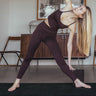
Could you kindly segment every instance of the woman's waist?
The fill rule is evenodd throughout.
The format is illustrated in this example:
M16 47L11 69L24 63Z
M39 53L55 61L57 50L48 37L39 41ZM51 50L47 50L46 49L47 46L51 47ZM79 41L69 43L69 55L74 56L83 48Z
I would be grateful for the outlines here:
M45 31L49 31L56 32L57 31L57 27L53 26L50 26L47 24L46 23L44 20L41 24L41 26L44 30L45 28Z

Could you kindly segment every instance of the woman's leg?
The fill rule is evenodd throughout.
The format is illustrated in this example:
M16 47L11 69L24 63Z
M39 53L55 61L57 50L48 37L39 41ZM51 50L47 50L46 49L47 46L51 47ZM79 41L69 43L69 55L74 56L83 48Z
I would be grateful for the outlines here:
M13 91L20 86L19 85L19 84L22 77L27 69L29 65L31 60L32 60L33 56L41 41L40 37L40 33L39 35L38 32L41 31L37 28L32 35L29 45L29 46L26 57L25 58L21 66L18 74L16 80L12 86L12 87L9 88L8 91Z
M38 32L34 32L32 35L29 45L29 47L25 58L24 59L24 60L20 68L19 72L17 76L18 79L21 79L29 65L31 60L32 60L33 57L36 50L40 44L41 42L40 38L39 40Z
M61 52L58 44L56 39L54 38L48 38L50 39L46 39L44 42L48 47L50 51L53 55L57 63L63 72L67 74L73 81L74 82L76 87L80 87L91 88L91 86L90 86L86 84L85 84L78 79L77 78L74 73L70 70L69 69L69 68L65 61L64 60L64 59Z
M53 55L57 63L63 72L67 74L73 81L77 78L74 73L70 70L69 69L68 65L65 63L67 62L65 62L60 49L56 39L54 38L49 38L51 39L46 39L48 40L44 41L45 43L48 47L50 51Z

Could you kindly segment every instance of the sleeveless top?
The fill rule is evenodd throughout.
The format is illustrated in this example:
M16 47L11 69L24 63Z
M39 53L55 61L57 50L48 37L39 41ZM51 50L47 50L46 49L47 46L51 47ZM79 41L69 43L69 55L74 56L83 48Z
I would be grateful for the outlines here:
M48 21L51 29L54 29L52 30L57 31L60 27L61 29L68 28L68 26L69 26L75 23L76 21L68 25L64 25L60 20L61 14L67 12L71 12L73 10L65 11L60 11L60 9L59 9L55 11L50 15L48 17Z

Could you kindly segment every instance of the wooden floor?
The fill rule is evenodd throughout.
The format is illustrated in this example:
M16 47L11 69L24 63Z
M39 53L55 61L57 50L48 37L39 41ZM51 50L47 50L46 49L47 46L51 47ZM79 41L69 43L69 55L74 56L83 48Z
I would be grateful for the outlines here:
M26 72L21 81L21 83L72 83L72 80L62 72L58 66L51 66L53 65L47 66L48 65L44 66L40 65L37 67L36 65L34 66L31 65ZM16 67L0 66L0 83L13 83L15 80L20 67L16 69ZM84 69L84 82L87 83L96 83L96 67L93 68L93 66L74 66L75 68L80 69Z

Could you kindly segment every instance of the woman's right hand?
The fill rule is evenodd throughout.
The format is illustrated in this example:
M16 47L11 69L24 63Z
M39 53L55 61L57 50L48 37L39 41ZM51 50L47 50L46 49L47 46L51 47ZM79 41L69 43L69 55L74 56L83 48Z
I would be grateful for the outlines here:
M11 92L15 90L17 90L15 89L20 87L20 79L16 79L16 80L12 86L7 90L10 92Z
M70 64L69 67L69 68L71 71L75 71L77 69L73 68Z

